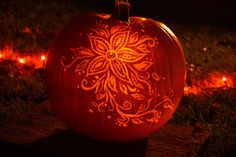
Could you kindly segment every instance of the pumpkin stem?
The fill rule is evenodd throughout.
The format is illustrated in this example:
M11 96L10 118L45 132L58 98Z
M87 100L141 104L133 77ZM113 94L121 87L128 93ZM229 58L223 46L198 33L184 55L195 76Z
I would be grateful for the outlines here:
M115 0L115 7L109 19L115 20L126 21L124 22L129 22L129 11L131 7L131 6L128 1L129 0Z

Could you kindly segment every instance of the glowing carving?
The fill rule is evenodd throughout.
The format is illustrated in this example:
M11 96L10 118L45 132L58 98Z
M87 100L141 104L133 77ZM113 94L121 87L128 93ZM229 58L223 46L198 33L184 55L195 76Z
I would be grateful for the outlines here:
M76 48L70 48L74 56L73 60L69 64L65 65L66 56L61 56L60 62L65 71L73 65L78 60L82 60L76 65L75 72L79 75L84 75L80 77L80 83L77 88L84 91L94 90L96 97L96 99L92 101L92 105L97 108L101 112L117 112L120 117L116 119L117 125L126 127L130 121L134 124L141 124L146 121L151 122L158 122L162 113L158 109L159 105L164 108L173 109L174 105L168 94L163 96L161 101L154 101L154 93L159 92L153 89L152 83L162 80L154 70L151 49L157 46L157 39L146 35L141 35L137 32L132 32L128 26L117 26L109 29L108 26L100 26L99 28L90 30L92 31L88 36L91 48L80 47ZM94 112L90 107L89 112L92 113ZM107 117L111 119L112 115ZM119 98L115 97L119 94Z

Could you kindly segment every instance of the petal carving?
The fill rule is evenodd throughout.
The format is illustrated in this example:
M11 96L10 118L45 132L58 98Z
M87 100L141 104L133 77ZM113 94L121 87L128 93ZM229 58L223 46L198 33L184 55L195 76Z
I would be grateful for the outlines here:
M146 71L149 67L153 65L153 63L148 61L143 61L139 63L133 65L137 70L142 71Z
M116 77L117 77L122 80L132 84L132 83L129 77L129 73L125 64L122 62L118 60L114 60L110 62L111 68Z
M112 27L110 31L111 34L113 34L117 32L126 30L128 27L126 26L114 26L116 27Z
M146 54L138 53L132 49L130 48L121 48L118 52L118 56L117 54L118 59L124 62L134 62L138 61L143 58Z
M95 58L90 62L89 66L88 64L87 72L86 76L92 75L100 73L105 73L103 72L107 71L108 67L108 60L107 62L106 57L102 56L99 56Z
M137 49L144 53L148 53L152 52L148 49L146 44L142 44L138 46Z
M88 60L83 60L82 62L77 65L75 72L78 72L84 70L88 62Z
M138 32L136 32L131 35L130 36L129 40L129 44L136 43L138 40Z
M120 89L124 94L128 95L128 91L126 86L124 84L120 83L119 85Z
M113 90L111 91L117 92L116 84L116 80L114 76L112 75L111 75L108 81L108 86Z
M104 87L104 80L100 81L96 87L95 92L95 94L102 91Z
M93 51L94 52L99 55L105 55L106 53L109 49L109 45L108 41L101 37L93 36L89 36L91 48Z
M92 29L97 35L103 37L108 38L109 36L109 31L108 33L106 29Z
M74 53L75 58L76 57L82 58L87 57L93 57L94 55L91 50L90 50L87 48L81 47L77 47L79 48L73 48L69 49Z
M137 93L133 93L135 94L131 94L133 98L137 100L141 100L145 99L145 96L141 94Z
M110 42L111 48L114 50L118 50L125 47L126 46L128 42L129 36L130 31L121 31L114 33L111 37Z

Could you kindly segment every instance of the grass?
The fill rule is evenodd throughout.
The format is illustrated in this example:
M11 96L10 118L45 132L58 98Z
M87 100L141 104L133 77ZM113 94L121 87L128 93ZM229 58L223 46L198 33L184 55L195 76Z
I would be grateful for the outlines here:
M26 0L22 3L17 0L10 1L4 0L0 4L0 49L4 49L5 45L10 45L16 52L21 53L34 54L35 52L46 51L60 29L80 8L70 1L56 0L51 1L37 0L34 1ZM210 134L209 138L201 148L198 153L198 157L211 156L229 156L235 152L236 130L235 131L236 121L236 88L228 88L227 90L219 88L207 94L200 95L192 95L184 96L178 109L170 123L193 126L198 123L203 124L205 128L209 130ZM224 26L219 27L206 25L190 26L185 26L178 24L171 24L170 26L181 41L185 54L187 66L193 68L191 76L191 80L196 82L204 79L209 73L217 71L232 74L236 72L236 31ZM44 69L35 69L29 66L21 65L13 61L0 61L0 120L2 121L28 109L33 105L39 104L47 99L44 77Z
M194 67L193 77L200 80L206 77L208 73L214 72L216 71L232 73L236 71L236 31L226 26L222 26L220 27L216 26L202 25L197 26L181 26L174 28L174 29L182 44L185 54L187 65L189 66L192 64Z
M47 99L46 88L44 78L45 80L45 74L43 69L38 69L36 70L26 65L20 65L15 61L1 61L0 64L0 120L4 120L11 117L16 115L30 108L30 105L41 103Z
M236 126L236 105L235 107L236 101L236 90L235 88L231 88L227 89L220 88L215 90L212 94L207 94L199 96L200 95L195 95L191 94L183 97L178 110L175 114L175 118L173 120L174 123L185 124L193 125L197 122L205 122L203 123L222 125L222 126L226 124L227 125Z
M65 22L72 17L75 13L76 9L73 4L66 1L56 0L49 1L41 0L37 0L33 1L29 0L24 0L24 2L17 0L3 0L0 4L0 39L0 48L4 48L5 45L11 45L15 51L22 53L26 52L29 53L34 53L39 51L43 51L47 50L50 43L55 37L56 34Z
M235 107L236 101L236 88L230 88L226 90L222 88L223 89L218 89L214 91L210 96L209 94L198 96L200 95L189 95L183 97L179 107L173 118L170 122L175 124L191 126L196 127L200 127L195 124L201 124L200 126L203 127L203 130L207 129L209 132L209 137L204 144L203 144L198 152L197 156L202 157L215 157L234 156L236 152L235 148L236 142L236 105Z

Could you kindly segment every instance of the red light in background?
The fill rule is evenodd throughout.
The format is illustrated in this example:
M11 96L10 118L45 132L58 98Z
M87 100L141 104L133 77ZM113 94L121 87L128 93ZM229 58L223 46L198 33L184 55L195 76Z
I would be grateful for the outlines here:
M209 73L207 77L204 79L203 83L204 83L203 85L207 88L213 88L230 87L234 87L234 81L232 76L231 76L232 74L223 73L217 72L212 72L214 73Z
M25 27L22 29L21 30L22 33L31 34L32 34L32 32L30 28L26 26L27 27Z
M46 59L46 58L43 54L41 57L42 62L43 61L47 60Z
M19 61L19 63L24 64L25 62L26 61L22 58L20 58Z
M224 75L222 78L223 83L224 82L228 81L227 80L227 79Z
M185 86L184 89L184 95L189 95L190 93L191 87L187 86Z
M198 86L185 86L184 89L184 95L195 94L193 95L198 95L202 94L202 89L197 87Z

